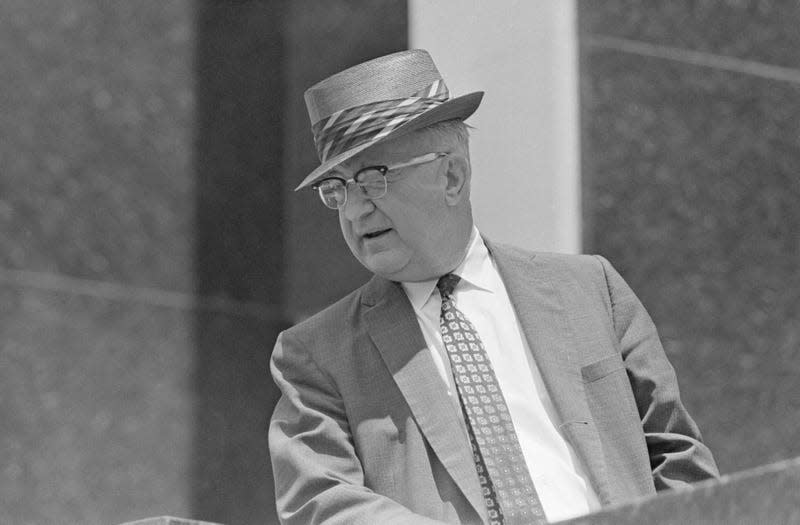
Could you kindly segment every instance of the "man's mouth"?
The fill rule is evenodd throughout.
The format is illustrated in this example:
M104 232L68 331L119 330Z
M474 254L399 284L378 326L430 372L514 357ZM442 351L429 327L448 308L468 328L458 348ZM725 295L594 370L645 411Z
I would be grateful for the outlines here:
M388 232L392 229L388 228L390 229L377 230L372 232L366 233L362 236L366 239L372 239L380 236Z

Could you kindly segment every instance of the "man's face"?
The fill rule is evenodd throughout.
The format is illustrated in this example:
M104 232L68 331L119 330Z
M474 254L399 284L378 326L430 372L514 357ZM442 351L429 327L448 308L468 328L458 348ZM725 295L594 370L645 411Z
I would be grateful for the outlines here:
M431 162L386 173L388 185L386 196L371 201L355 184L348 185L347 203L339 211L339 221L344 238L355 257L370 271L393 281L420 281L433 278L447 272L460 262L461 253L454 253L457 249L448 237L452 237L452 227L457 218L454 206L448 204L445 196L449 158L442 157ZM346 180L363 167L398 163L432 152L450 152L448 146L429 133L417 132L378 145L352 158L337 169Z

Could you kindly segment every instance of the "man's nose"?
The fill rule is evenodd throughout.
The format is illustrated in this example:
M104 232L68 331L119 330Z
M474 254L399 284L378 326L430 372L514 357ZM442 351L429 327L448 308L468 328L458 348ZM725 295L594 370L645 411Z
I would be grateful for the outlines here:
M372 200L366 196L361 188L354 184L348 187L347 199L343 208L344 215L350 222L360 218L374 210L375 206Z

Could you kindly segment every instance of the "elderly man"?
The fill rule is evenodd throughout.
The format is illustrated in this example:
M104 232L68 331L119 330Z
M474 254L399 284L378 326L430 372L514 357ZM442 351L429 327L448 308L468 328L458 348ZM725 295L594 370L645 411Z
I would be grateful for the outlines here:
M368 283L320 313L279 335L272 357L272 375L283 394L272 416L269 436L279 516L283 523L400 524L452 523L535 524L572 517L609 505L718 475L714 461L679 398L677 382L648 314L618 273L602 257L532 253L489 241L474 226L470 202L471 171L466 120L478 107L482 92L452 98L428 53L414 50L388 55L353 67L312 86L305 94L321 164L298 186L315 188L325 206L337 210L343 237L358 261L375 274Z

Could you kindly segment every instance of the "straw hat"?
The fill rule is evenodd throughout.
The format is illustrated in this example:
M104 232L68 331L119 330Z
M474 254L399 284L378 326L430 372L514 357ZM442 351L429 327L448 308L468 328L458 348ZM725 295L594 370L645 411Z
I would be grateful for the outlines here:
M445 120L467 118L478 108L484 92L475 92L451 99L446 85L429 54L423 50L408 50L380 57L349 68L314 85L305 92L305 100L311 122L316 147L321 164L305 178L296 190L312 185L335 166L371 146Z

